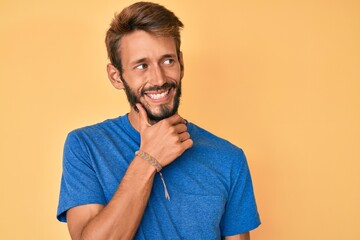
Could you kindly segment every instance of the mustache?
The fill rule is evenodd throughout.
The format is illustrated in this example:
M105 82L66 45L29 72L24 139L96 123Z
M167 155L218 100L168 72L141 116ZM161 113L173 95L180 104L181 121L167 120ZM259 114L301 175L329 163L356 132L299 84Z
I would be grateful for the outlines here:
M151 86L145 89L145 88L141 90L141 95L144 95L146 91L157 91L166 90L172 88L176 88L178 84L172 83L166 82L168 83L165 83L161 86Z

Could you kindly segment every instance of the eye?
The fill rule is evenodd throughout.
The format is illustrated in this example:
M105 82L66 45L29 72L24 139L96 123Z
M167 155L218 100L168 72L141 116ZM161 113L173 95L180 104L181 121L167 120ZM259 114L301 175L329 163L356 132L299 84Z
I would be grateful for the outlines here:
M139 69L142 70L147 68L149 66L146 64L140 64L136 66L135 65L135 69Z
M165 59L163 63L166 65L170 65L176 60L172 59Z

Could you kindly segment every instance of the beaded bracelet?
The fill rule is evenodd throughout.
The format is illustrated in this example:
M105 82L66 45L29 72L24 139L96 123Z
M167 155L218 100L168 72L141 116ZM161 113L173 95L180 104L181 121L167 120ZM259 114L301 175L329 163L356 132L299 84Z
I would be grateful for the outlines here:
M159 174L162 181L164 187L165 197L166 199L170 201L170 196L167 189L165 181L161 172L162 168L161 164L153 157L147 153L143 151L139 150L135 152L135 155L138 156L147 161L153 166L154 166L157 171Z
M153 157L147 153L140 150L139 150L135 152L135 156L136 155L147 161L153 166L156 168L157 172L160 172L162 169L162 167L160 163Z

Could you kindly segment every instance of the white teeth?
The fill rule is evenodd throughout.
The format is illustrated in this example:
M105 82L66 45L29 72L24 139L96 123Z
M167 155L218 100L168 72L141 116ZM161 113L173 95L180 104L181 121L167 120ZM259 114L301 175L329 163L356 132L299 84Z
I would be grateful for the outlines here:
M170 92L168 91L165 92L156 94L147 94L150 98L156 100L164 97Z

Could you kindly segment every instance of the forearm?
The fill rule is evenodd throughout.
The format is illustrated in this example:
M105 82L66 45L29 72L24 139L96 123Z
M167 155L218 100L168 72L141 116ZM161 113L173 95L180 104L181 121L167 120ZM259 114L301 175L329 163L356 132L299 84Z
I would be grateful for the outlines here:
M107 239L132 239L135 234L140 223L151 192L155 171L154 167L138 157L135 157L128 169L112 199L94 218L89 221L83 229L80 240Z
M223 239L228 240L250 240L250 232L245 232L247 233L243 233L238 235L230 236L228 236Z

